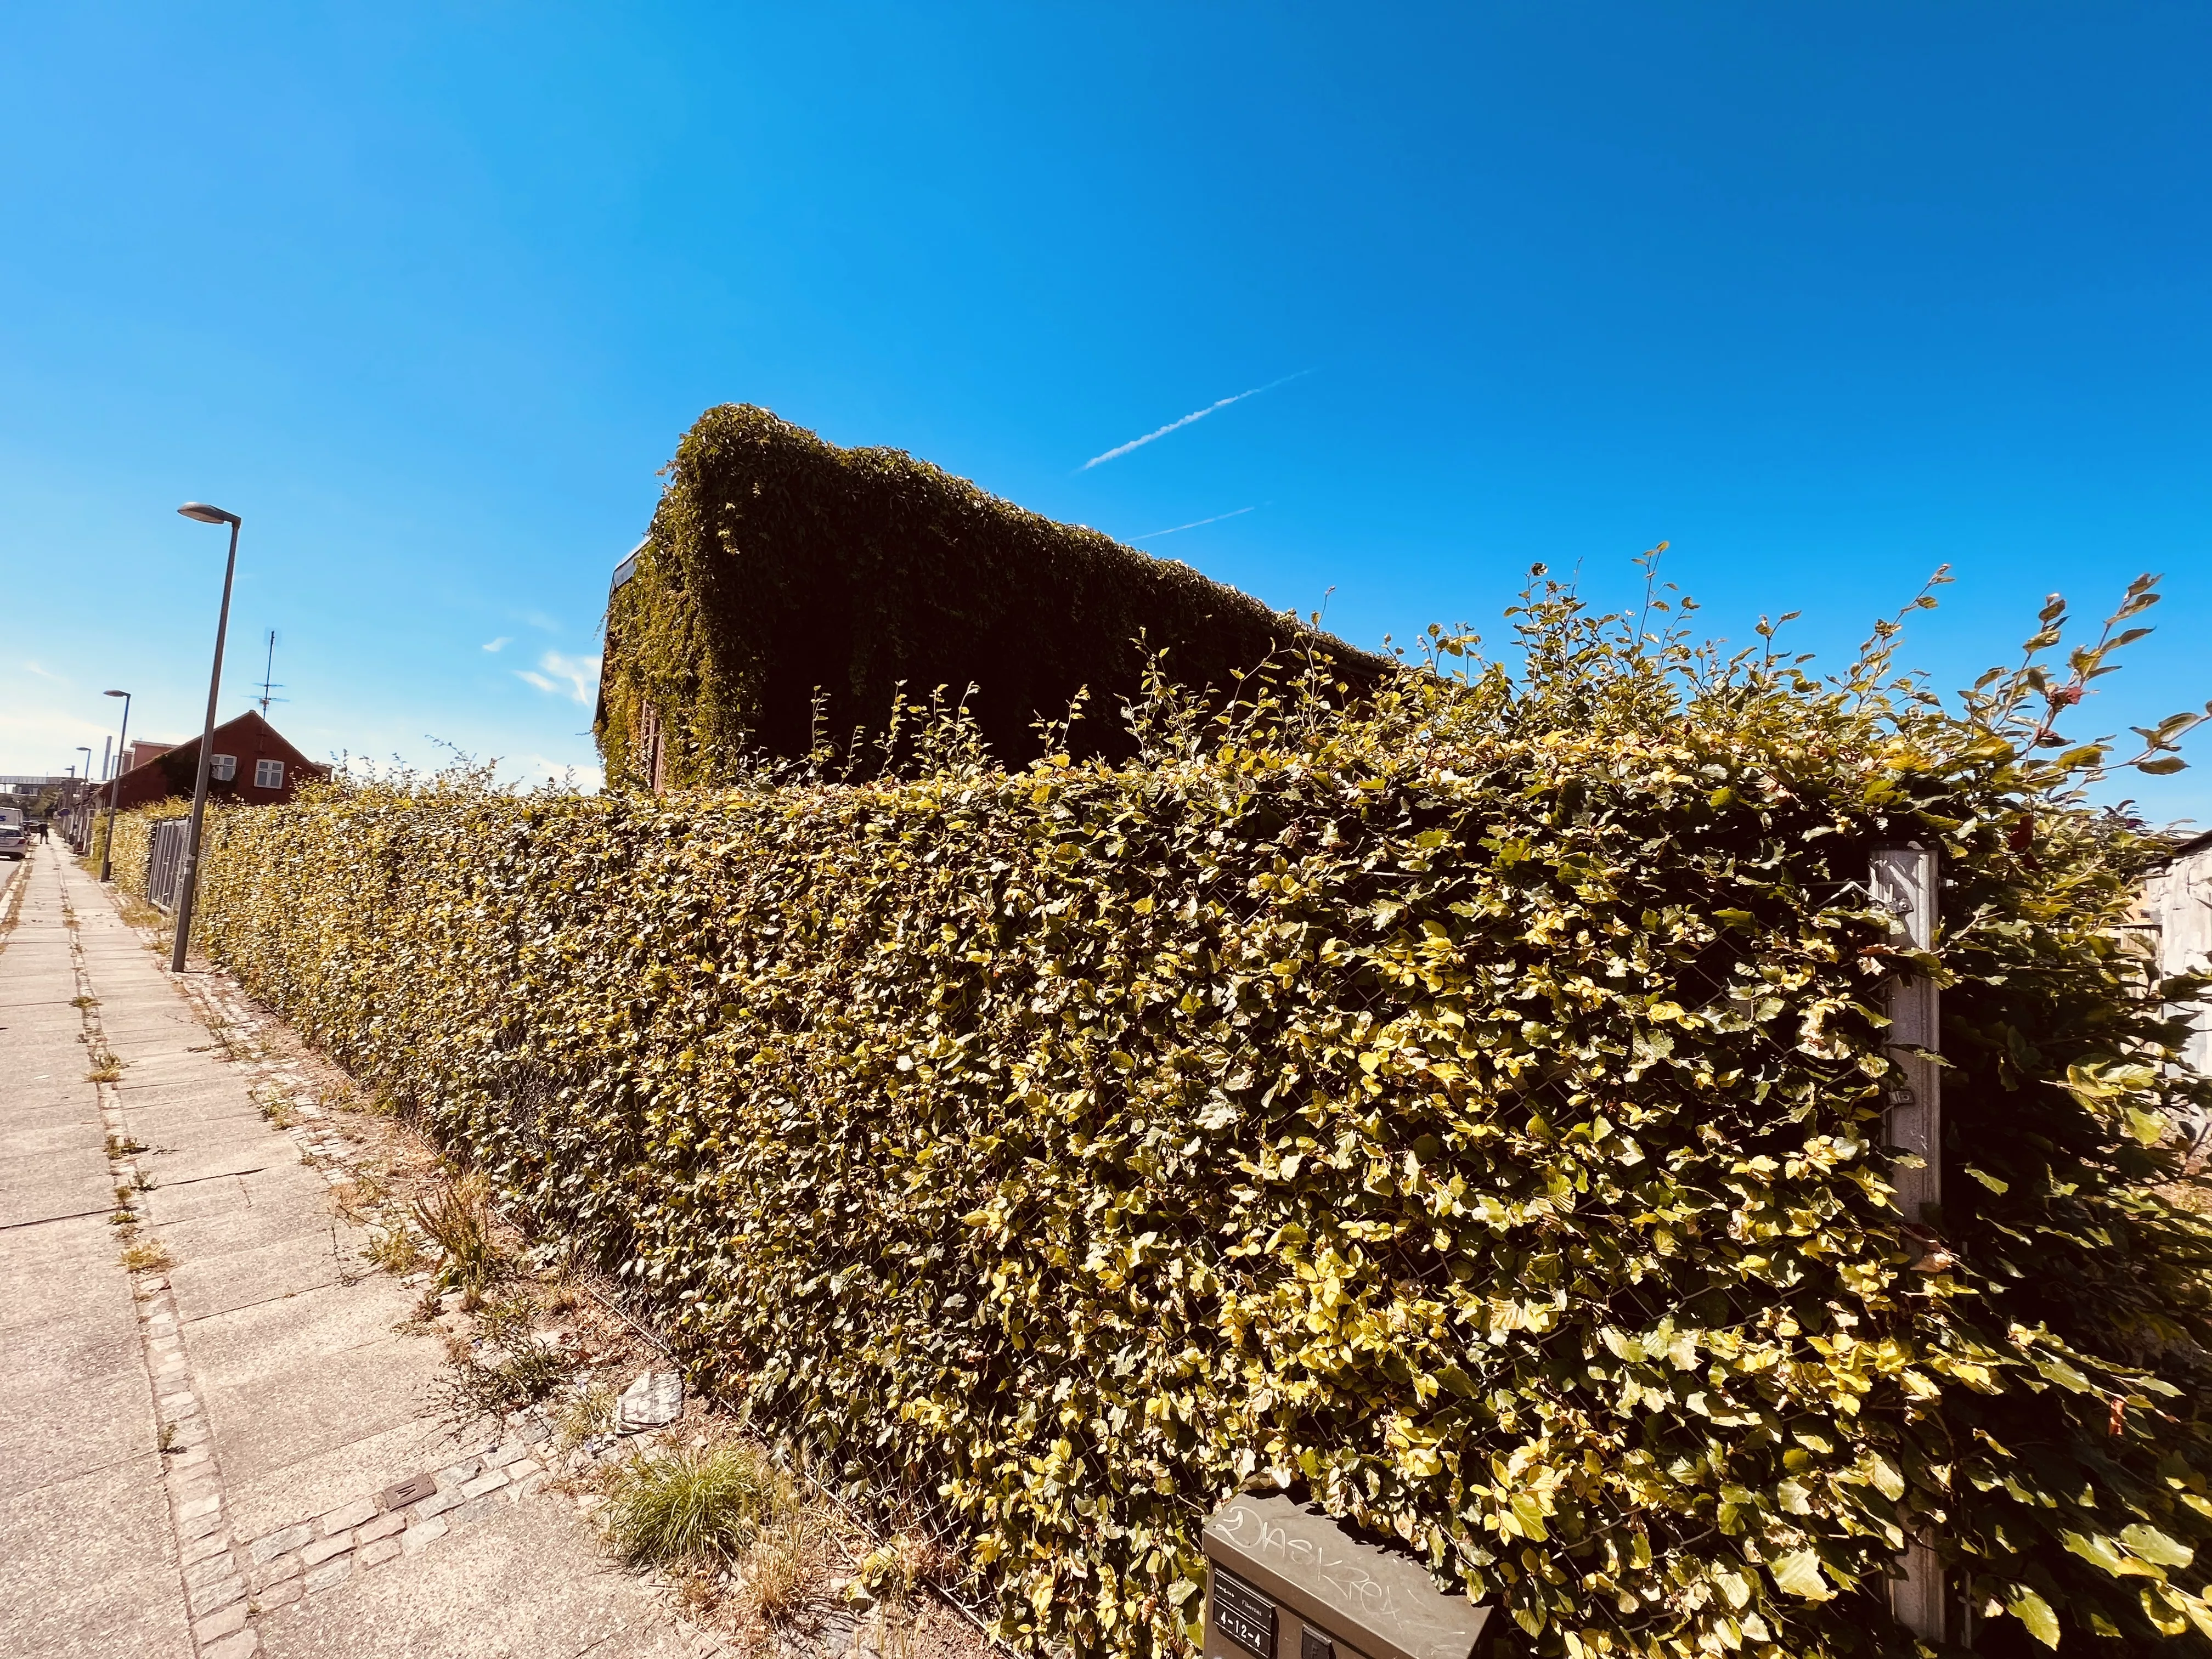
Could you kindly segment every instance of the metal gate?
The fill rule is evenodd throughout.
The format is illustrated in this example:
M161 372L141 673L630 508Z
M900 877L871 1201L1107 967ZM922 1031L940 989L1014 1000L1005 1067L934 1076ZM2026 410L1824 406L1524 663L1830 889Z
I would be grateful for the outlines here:
M189 830L189 819L181 817L160 821L153 826L149 848L146 891L149 902L166 912L175 910Z

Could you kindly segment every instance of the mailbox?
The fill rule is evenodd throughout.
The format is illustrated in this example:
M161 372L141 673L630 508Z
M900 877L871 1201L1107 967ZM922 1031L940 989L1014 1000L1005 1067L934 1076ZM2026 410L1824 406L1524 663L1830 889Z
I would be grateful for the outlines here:
M1203 1546L1209 1570L1204 1659L1476 1659L1493 1608L1437 1589L1424 1566L1407 1555L1363 1540L1321 1510L1280 1496L1236 1497L1221 1506L1203 1528Z

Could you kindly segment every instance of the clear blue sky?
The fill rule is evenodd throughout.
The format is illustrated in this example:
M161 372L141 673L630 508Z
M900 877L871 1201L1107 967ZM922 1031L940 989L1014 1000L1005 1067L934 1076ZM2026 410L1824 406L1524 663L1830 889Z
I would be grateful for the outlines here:
M173 512L196 495L246 515L228 714L243 704L264 629L279 629L280 724L308 750L433 759L432 736L537 773L592 761L586 688L608 570L642 532L678 434L710 403L754 401L840 442L904 447L1026 505L1180 557L1277 605L1316 608L1360 644L1437 619L1494 623L1532 560L1579 569L1594 596L1626 599L1635 552L1669 538L1668 570L1738 639L1759 613L1802 608L1808 646L1844 650L1945 561L1959 578L1906 652L1949 684L2011 652L2053 588L2092 611L2144 568L2168 573L2160 629L2095 710L2108 726L2212 696L2212 283L2207 276L2212 13L2197 5L1695 6L1066 5L15 7L0 66L0 772L63 768L103 730L105 685L131 685L148 736L197 728L222 539ZM2157 814L2212 817L2212 769L2139 791ZM1083 464L1188 414L1290 377L1136 450Z

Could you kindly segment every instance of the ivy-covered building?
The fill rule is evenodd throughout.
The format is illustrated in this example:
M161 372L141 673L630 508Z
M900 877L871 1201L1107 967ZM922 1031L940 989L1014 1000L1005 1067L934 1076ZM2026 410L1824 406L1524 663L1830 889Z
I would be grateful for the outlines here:
M1348 695L1371 686L1391 665L1176 562L1153 558L1095 531L1034 514L897 450L836 447L756 406L710 409L683 439L647 538L617 569L607 606L603 678L595 730L610 783L681 787L720 781L749 753L802 757L820 742L881 732L896 698L963 697L996 757L1019 764L1038 754L1037 720L1060 720L1079 690L1091 696L1067 741L1078 756L1127 753L1120 707L1139 689L1150 654L1164 652L1166 673L1181 684L1224 692L1264 660L1298 672L1317 652Z

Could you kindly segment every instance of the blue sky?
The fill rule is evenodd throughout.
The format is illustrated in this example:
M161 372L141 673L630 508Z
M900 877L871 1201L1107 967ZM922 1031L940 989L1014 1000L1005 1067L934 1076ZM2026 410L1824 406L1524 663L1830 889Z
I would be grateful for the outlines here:
M0 772L62 769L105 728L104 686L131 685L147 736L197 728L222 538L173 512L198 496L246 516L226 714L243 705L265 629L278 629L279 724L308 750L434 760L434 737L533 774L592 763L586 697L607 571L641 532L678 434L708 404L758 402L836 441L900 447L1036 509L1131 538L1328 624L1362 645L1462 617L1490 631L1534 560L1625 602L1650 543L1724 635L1789 609L1808 647L1843 653L1946 561L1959 578L1905 653L1949 684L2010 653L2050 590L2095 611L2142 569L2167 573L2159 630L2092 708L2106 728L2212 697L2208 237L2212 12L2185 5L1775 7L1702 5L252 6L15 8L0 70ZM2212 819L2211 770L2136 788L2154 814ZM1206 408L1212 412L1095 466L1084 463Z

